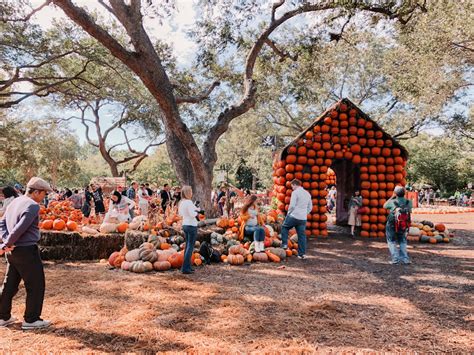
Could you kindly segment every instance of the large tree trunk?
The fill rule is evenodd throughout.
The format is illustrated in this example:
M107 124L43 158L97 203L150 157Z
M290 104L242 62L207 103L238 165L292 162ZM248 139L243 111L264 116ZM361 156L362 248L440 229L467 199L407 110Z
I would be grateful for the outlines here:
M192 187L195 201L200 201L200 206L207 212L212 211L211 194L212 190L213 170L214 165L208 167L204 165L202 158L193 156L188 153L189 147L185 146L179 138L175 135L173 131L166 130L166 143L171 162L181 185L188 185Z
M116 163L114 162L108 162L109 166L111 171L112 177L120 177L121 175L120 173L119 175L118 167Z

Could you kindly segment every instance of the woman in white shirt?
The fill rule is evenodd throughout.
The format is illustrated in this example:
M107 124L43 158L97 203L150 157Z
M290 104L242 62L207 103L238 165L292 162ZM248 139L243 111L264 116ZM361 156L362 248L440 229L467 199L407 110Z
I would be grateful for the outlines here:
M147 190L144 184L142 184L138 192L138 203L140 210L141 215L144 216L148 216L148 208L149 200L150 198Z
M111 202L109 208L109 213L112 212L116 215L120 222L124 222L130 220L131 218L129 210L135 208L135 202L127 197L122 195L119 191L113 191L110 198Z
M186 243L185 250L183 266L181 270L183 274L190 274L194 272L191 266L191 259L197 237L197 225L198 223L196 217L198 214L199 209L195 206L191 199L193 194L191 186L183 186L181 193L181 200L179 204L178 211L179 215L183 218L183 230L185 234Z

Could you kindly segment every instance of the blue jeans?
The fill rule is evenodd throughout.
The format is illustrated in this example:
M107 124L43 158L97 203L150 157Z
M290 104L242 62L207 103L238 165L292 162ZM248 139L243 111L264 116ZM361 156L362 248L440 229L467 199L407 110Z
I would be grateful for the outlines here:
M398 263L400 262L405 263L409 263L409 258L407 252L407 241L406 232L395 232L395 226L391 225L392 224L387 223L386 230L386 237L389 250L391 257L393 263ZM399 245L399 249L397 248L397 244Z
M197 227L195 226L184 225L183 230L185 234L186 243L185 248L184 260L181 272L188 272L192 271L191 263L191 259L197 237Z
M307 220L300 220L287 215L282 226L281 234L282 244L283 247L287 247L288 243L288 233L290 229L295 228L297 233L298 239L298 255L300 256L305 255L306 251L306 237L305 233Z
M245 234L253 234L253 237L254 241L264 241L265 235L265 229L261 226L258 225L254 226L245 226Z

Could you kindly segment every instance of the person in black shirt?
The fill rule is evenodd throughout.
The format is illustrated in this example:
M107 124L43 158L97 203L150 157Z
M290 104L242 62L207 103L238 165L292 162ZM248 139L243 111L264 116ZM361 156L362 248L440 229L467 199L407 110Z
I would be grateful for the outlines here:
M90 186L86 186L84 189L84 197L82 207L81 209L84 216L87 218L90 216L91 210L91 206L93 199L93 197Z
M167 206L170 204L171 200L170 188L168 184L164 184L163 189L160 194L161 200L162 200L161 204L163 211L165 211Z
M145 183L145 187L147 191L149 196L152 197L153 195L153 190L150 188L149 183Z
M122 186L119 186L118 185L117 190L122 196L126 196L127 194L127 189Z
M101 187L99 186L92 185L92 188L93 192L92 192L95 208L95 213L98 214L104 214L105 212L105 207L103 199L103 195Z

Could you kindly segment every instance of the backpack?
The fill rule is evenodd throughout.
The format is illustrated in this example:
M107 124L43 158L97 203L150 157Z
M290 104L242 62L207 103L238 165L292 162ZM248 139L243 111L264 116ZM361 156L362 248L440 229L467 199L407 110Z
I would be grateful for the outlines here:
M409 203L408 199L402 206L396 199L394 202L395 207L394 212L394 217L395 231L398 232L404 232L408 230L410 226L411 220L411 215L409 209Z

